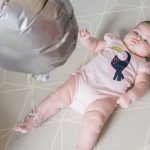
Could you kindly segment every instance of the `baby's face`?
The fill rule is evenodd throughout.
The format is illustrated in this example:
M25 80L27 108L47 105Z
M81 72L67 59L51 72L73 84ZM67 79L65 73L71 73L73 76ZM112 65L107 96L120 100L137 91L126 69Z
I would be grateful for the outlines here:
M125 44L131 52L137 55L142 57L146 57L150 56L150 25L146 23L142 23L144 24L141 24L137 26L127 33L124 39L124 42Z

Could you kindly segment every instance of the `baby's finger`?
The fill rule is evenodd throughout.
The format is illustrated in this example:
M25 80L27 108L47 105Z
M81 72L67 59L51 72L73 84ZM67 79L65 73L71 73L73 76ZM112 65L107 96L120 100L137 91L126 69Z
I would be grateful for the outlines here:
M121 101L122 100L117 100L116 103L117 104L122 107L123 107L123 105Z
M120 104L115 103L115 108L116 108L121 105L118 105Z
M120 104L120 101L118 100L115 102L118 104Z
M83 35L89 34L90 33L86 30L88 29L83 29L82 32Z
M82 38L84 35L84 31L80 30L82 31L79 31L78 36L80 38Z

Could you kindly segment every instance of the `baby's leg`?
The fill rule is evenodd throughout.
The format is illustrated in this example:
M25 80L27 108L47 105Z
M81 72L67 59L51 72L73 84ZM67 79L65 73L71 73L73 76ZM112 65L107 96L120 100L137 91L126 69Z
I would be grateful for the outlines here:
M53 115L58 112L59 109L66 107L70 105L75 91L75 78L76 77L72 76L65 82L65 84L63 85L52 94L49 96L37 106L37 110L40 114L40 117L42 121L44 121L49 117Z
M112 113L114 111L115 107L115 102L112 100L108 99L104 99L102 100L98 100L94 102L90 105L88 107L84 116L83 117L83 125L78 142L77 143L76 150L92 150L96 143L98 139L103 126L106 121Z
M36 112L33 111L33 116L36 116L37 112L39 117L40 121L41 122L45 121L47 118L53 115L59 111L59 109L63 108L64 107L69 106L72 100L73 94L74 96L75 86L75 78L76 77L72 76L65 82L65 84L58 89L53 93L41 102L36 108ZM15 131L25 133L35 128L36 126L36 124L35 117L33 117L31 116L30 118L26 120L15 128Z

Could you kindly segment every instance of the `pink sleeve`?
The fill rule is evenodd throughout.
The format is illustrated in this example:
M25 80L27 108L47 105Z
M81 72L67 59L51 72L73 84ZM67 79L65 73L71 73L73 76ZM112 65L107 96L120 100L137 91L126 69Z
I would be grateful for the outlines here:
M117 33L106 33L104 36L104 40L107 42L118 39L119 38L119 34Z
M140 63L139 70L137 71L141 72L146 73L150 75L150 62L143 61Z

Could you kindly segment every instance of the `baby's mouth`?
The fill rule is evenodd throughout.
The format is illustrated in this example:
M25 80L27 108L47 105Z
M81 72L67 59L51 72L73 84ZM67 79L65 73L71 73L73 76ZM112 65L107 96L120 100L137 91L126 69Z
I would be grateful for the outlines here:
M136 45L138 43L134 40L130 40L132 41L129 43Z

